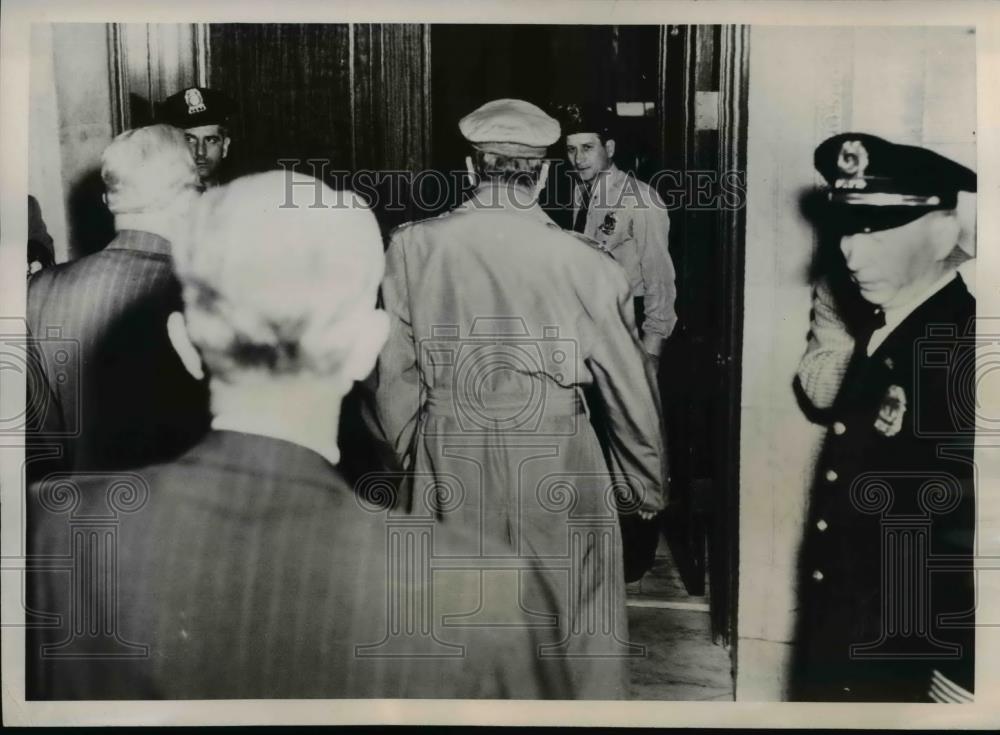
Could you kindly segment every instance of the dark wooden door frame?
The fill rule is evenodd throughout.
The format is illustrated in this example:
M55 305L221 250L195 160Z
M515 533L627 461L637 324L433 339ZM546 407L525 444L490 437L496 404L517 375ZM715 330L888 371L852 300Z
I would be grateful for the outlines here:
M683 209L671 215L672 245L676 239L682 259L690 240L699 240L698 247L715 247L715 259L711 266L711 282L700 286L714 290L706 304L716 316L716 334L705 344L703 334L688 346L695 348L692 358L713 369L712 393L722 398L711 406L711 471L706 478L704 468L696 468L692 459L688 502L698 502L699 493L712 496L706 510L712 514L708 542L711 613L714 639L731 647L735 667L739 558L739 493L740 399L743 326L745 219L745 192L740 187L738 201L721 201L707 228L704 215ZM666 26L662 27L659 72L661 94L658 103L663 165L686 183L690 172L714 167L717 177L734 176L745 186L748 71L748 26L731 25L722 27ZM718 92L718 131L696 128L695 120L700 94ZM668 64L683 67L682 78L668 76ZM700 516L697 507L685 517L688 522L697 522ZM700 531L691 528L688 541L697 542ZM689 550L697 567L700 549ZM716 152L706 157L705 145L716 147Z
M729 604L722 610L713 610L713 627L724 632L724 640L732 646L734 671L736 666L739 577L739 523L741 391L746 224L745 196L747 152L749 65L749 26L729 25L722 28L720 48L720 72L719 119L720 145L719 171L724 175L734 174L741 177L741 195L736 206L724 206L720 211L719 225L725 300L721 327L720 394L726 397L719 420L719 445L724 461L718 463L718 481L722 492L716 493L720 507L716 510L725 516L727 533L717 541L716 557L726 560Z

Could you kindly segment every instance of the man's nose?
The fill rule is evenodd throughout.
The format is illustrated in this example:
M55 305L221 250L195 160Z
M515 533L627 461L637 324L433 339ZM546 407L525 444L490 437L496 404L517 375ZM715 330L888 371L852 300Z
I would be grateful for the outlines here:
M855 270L859 266L864 252L865 242L868 238L862 234L856 234L843 237L840 244L841 249L847 265L850 270Z
M203 158L207 156L207 141L199 140L196 144L196 157Z

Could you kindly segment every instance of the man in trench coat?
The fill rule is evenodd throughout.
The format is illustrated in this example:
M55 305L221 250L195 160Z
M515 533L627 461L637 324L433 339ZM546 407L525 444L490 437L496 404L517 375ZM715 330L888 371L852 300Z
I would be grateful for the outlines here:
M542 158L560 135L559 124L537 107L521 100L495 100L464 117L458 127L474 149L467 163L478 188L460 207L438 218L402 226L392 235L381 294L392 325L378 364L377 407L382 424L413 475L413 504L435 506L444 523L459 523L486 539L503 539L510 554L487 587L516 577L519 563L539 558L556 590L561 641L545 654L569 658L574 687L584 699L620 698L625 695L627 659L642 652L628 641L618 510L650 517L663 507L664 455L656 384L637 337L628 280L623 269L590 241L560 230L535 202L547 171ZM521 603L531 614L541 611L541 605L522 594Z

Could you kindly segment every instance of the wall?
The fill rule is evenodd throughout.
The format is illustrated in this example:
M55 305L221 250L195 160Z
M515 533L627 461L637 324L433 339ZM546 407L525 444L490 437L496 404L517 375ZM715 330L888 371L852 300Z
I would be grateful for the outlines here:
M100 154L112 138L112 126L106 25L100 24L37 24L32 29L29 154L29 190L38 200L55 245L57 260L65 260L93 246L90 239L106 231L106 222L99 217L81 215L90 205L95 195L99 204L99 178L94 180L95 170L99 174Z
M810 306L808 271L815 244L814 233L799 211L800 194L821 182L812 167L813 148L828 136L845 131L869 132L903 143L925 145L975 168L975 38L971 30L960 28L806 28L753 26L750 39L747 232L741 447L740 589L737 698L746 702L783 699L795 620L795 567L813 464L824 430L805 419L791 390L794 371L805 346Z
M58 262L74 258L103 247L113 236L113 220L102 203L103 184L100 178L100 156L124 122L136 126L150 122L150 99L155 102L195 81L195 27L189 24L123 24L114 29L107 24L90 23L84 24L36 24L32 26L30 83L29 192L38 199L47 226L53 238ZM113 66L121 78L121 99L112 88ZM119 120L119 108L125 109Z

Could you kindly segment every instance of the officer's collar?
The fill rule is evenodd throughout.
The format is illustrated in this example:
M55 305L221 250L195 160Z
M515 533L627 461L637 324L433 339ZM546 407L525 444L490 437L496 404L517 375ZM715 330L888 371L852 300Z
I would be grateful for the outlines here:
M467 210L503 211L511 212L537 220L546 224L555 223L541 208L529 189L522 186L493 181L487 181L480 184L461 207Z
M957 270L949 268L944 274L927 288L921 291L910 301L906 305L885 310L885 324L873 333L867 346L867 355L872 355L898 326L918 308L936 294L950 284L958 275Z
M619 169L612 160L609 167L596 175L589 189L590 199L594 200L595 196L598 203L613 201L615 195L624 185L627 174ZM580 181L576 194L578 199L583 197L581 189L587 185Z

